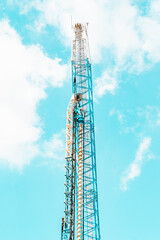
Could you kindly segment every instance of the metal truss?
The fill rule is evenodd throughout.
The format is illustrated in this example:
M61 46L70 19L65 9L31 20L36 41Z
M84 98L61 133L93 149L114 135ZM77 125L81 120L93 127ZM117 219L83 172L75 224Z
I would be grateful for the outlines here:
M96 163L95 140L94 119L93 104L92 81L92 75L90 58L88 42L87 27L86 25L78 24L74 25L75 39L73 40L72 59L72 86L73 96L67 110L66 148L66 172L65 195L65 215L62 221L62 240L71 240L75 239L80 240L100 240L99 214L98 207L98 197L97 182ZM75 231L75 225L77 225L77 231ZM75 216L77 216L77 220L75 220Z
M75 228L75 183L76 163L76 124L74 118L74 112L76 104L75 98L73 94L68 107L67 110L66 134L66 167L65 165L66 170L65 179L66 177L65 188L65 200L64 205L65 203L65 208L64 212L65 216L62 220L62 230L61 239L68 240L74 240L74 236L75 236L74 232Z

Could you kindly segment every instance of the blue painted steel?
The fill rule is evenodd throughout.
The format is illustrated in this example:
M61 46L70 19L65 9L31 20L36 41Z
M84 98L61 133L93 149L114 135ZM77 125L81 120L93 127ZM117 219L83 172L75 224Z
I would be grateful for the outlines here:
M66 172L65 176L66 180L65 187L65 193L64 191L65 197L65 202L64 200L65 208L64 212L65 216L65 220L63 228L64 228L63 235L62 239L67 240L69 239L70 229L70 212L71 208L70 204L71 192L71 180L70 182L71 178L71 158L66 158Z
M64 214L64 218L62 218L62 224L61 239L64 240L74 240L75 233L75 188L76 182L75 184L76 178L76 133L76 123L74 120L74 115L73 117L73 127L72 138L73 142L72 145L72 152L71 157L66 157L66 167L65 165L66 170L65 179L66 179L65 184L65 194L64 192L65 198L65 202L64 200L65 207Z
M83 136L84 142L84 146L83 150L84 154L84 201L84 235L83 239L94 239L99 240L100 238L99 216L98 205L98 195L97 182L96 163L95 140L94 120L93 103L92 80L92 76L91 65L87 59L82 61L72 62L72 71L73 89L75 92L75 94L82 93L82 101L79 102L79 109L85 109L84 124L84 131Z
M100 240L99 210L98 209L98 191L97 184L96 161L95 136L94 117L93 102L92 79L92 75L91 64L87 58L79 61L72 61L72 92L75 93L75 96L80 93L83 98L76 105L74 114L76 127L75 126L76 141L78 144L78 134L79 124L83 122L83 195L82 193L83 201L83 207L82 236L81 240L89 240L93 239ZM66 172L65 195L65 212L63 230L62 236L62 240L71 240L76 239L76 230L73 234L71 239L70 237L70 223L71 225L70 217L71 205L70 207L71 197L71 163L70 159L66 159ZM77 174L75 171L75 185L76 183Z

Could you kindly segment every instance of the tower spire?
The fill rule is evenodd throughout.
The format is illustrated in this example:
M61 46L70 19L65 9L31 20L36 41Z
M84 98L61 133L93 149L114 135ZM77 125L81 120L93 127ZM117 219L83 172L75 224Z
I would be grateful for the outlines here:
M93 99L92 86L92 77L91 64L88 40L88 31L87 33L88 24L77 23L73 26L74 36L72 50L72 95L71 100L67 109L66 140L66 160L65 203L64 217L62 221L62 232L61 239L64 240L94 240L92 239L100 240L99 214L98 205L97 175L96 170L95 134L94 125Z

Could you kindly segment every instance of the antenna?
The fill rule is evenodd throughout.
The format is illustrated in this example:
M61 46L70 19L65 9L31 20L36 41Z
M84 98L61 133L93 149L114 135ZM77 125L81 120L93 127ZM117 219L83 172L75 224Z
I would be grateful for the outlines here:
M72 14L71 17L71 28L73 28L72 19Z

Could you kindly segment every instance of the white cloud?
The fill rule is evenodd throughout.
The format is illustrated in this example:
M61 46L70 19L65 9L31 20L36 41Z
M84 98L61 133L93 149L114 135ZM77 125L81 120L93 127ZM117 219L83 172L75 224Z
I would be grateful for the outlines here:
M129 181L133 180L141 174L141 169L143 164L146 159L149 159L153 157L148 152L151 142L151 138L149 137L145 137L140 144L138 149L136 153L136 156L134 160L130 165L124 172L121 178L121 185L120 185L122 190L125 191L128 189L128 185Z
M125 115L118 110L117 110L113 108L109 113L110 116L117 115L118 121L122 124L125 120Z
M65 151L65 132L63 129L61 132L57 134L53 134L53 135L49 141L44 141L42 148L43 149L41 153L41 155L48 159L43 163L45 164L49 164L53 166L55 166L64 167Z
M48 24L57 27L60 31L62 41L70 45L72 32L71 31L71 14L73 18L73 22L79 21L82 22L89 22L89 36L92 60L96 63L102 63L106 65L106 69L100 78L97 79L100 81L95 88L98 88L97 95L102 96L109 91L109 92L113 93L117 86L117 77L113 81L109 73L105 72L112 70L114 65L118 72L126 70L135 73L143 71L155 63L160 61L160 8L159 0L150 1L148 4L148 11L146 11L146 15L141 15L142 11L139 11L140 5L132 4L131 0L115 0L111 1L107 0L91 0L87 1L83 0L47 0L43 1L37 0L33 0L26 4L23 4L23 7L29 9L34 7L41 13L36 23L39 31L39 26L43 27ZM107 58L107 52L111 55Z
M160 110L159 106L154 105L152 106L147 105L145 108L138 108L137 110L137 114L139 118L138 122L139 121L140 123L140 119L143 119L144 123L144 124L148 130L150 128L152 129L157 128L160 124Z
M107 93L107 92L111 92L109 93L114 94L117 87L118 87L117 85L116 76L114 75L109 75L107 71L105 71L102 76L96 79L95 82L95 96L100 97L101 97Z
M53 60L48 57L39 46L34 45L26 46L22 43L21 39L17 32L12 28L7 20L2 20L0 23L0 64L1 68L0 75L0 109L1 113L0 122L0 164L7 164L11 167L21 168L31 160L39 151L37 143L42 133L42 131L39 117L36 112L37 105L41 99L45 98L45 88L50 85L54 87L58 87L62 86L66 76L66 65L62 65L59 59L55 59Z
M158 21L159 23L160 21L160 1L158 0L152 0L151 3L151 13L152 17Z
M93 59L98 61L103 59L101 59L104 48L112 48L114 54L118 63L126 63L129 57L136 64L141 64L141 58L146 57L143 55L149 54L148 58L150 59L150 52L156 55L156 48L160 49L160 35L159 31L160 25L159 23L160 19L159 1L152 1L151 4L149 13L145 16L141 16L137 6L131 4L131 1L127 0L100 1L92 0L86 2L85 0L76 0L78 1L68 0L65 1L61 0L50 0L42 1L36 0L31 2L31 5L38 9L41 13L40 21L46 24L57 26L60 30L63 36L68 39L70 44L71 31L70 16L73 15L73 21L89 22L89 33ZM160 60L160 55L157 59ZM157 60L155 55L155 60Z

